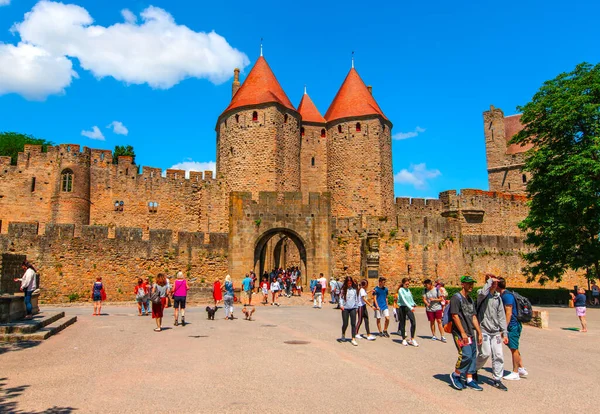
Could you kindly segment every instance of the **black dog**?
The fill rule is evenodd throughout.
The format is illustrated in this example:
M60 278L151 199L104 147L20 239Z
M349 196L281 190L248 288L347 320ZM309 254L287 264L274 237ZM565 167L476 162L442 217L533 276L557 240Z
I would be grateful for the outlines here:
M217 308L215 307L216 308L212 308L208 306L207 305L206 309L209 321L210 320L214 320L215 312L216 314Z

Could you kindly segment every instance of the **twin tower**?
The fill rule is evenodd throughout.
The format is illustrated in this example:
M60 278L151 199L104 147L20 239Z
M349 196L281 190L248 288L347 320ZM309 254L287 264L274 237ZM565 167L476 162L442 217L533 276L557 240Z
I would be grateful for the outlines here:
M239 80L239 70L235 69L231 103L218 118L216 129L217 135L217 178L225 184L226 191L248 191L256 195L261 191L292 192L331 192L331 214L336 217L348 217L360 215L392 217L394 208L391 132L392 124L386 117L372 96L371 88L366 86L354 68L350 70L324 117L320 113L306 92L296 109L277 80L265 59L261 55L242 85Z

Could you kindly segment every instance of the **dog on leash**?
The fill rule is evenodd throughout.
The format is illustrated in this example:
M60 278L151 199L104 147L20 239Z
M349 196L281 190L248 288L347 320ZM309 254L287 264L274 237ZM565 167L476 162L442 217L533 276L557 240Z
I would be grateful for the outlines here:
M207 316L209 320L214 320L215 314L217 310L217 307L213 308L212 308L209 306L206 307Z
M255 311L255 308L253 308L249 310L245 307L242 309L242 313L245 315L245 319L251 321L252 321L252 316Z

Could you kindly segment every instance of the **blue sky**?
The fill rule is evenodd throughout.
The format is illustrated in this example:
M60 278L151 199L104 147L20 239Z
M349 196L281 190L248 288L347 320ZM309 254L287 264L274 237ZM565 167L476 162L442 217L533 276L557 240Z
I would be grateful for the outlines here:
M19 131L60 143L74 143L95 148L113 149L115 145L134 145L138 164L166 168L185 162L205 163L215 160L215 122L231 98L231 68L242 64L247 74L259 53L260 37L264 38L264 55L294 105L299 103L304 86L323 115L350 68L350 53L355 50L356 68L367 85L373 85L374 96L393 125L397 140L392 141L396 196L436 197L441 190L467 188L488 189L481 113L492 104L513 115L517 105L525 104L543 82L583 61L599 62L597 18L600 13L600 2L582 1L561 2L557 0L486 2L453 1L407 2L304 2L300 3L262 2L221 2L105 0L56 3L25 0L0 0L0 69L0 131ZM157 43L167 31L172 35L166 43Z

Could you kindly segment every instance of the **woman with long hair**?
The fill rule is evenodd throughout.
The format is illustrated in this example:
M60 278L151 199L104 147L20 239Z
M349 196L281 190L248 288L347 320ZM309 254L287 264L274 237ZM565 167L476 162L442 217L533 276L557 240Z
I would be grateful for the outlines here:
M102 302L106 296L103 283L102 282L102 277L97 277L93 285L92 292L92 298L94 302L94 309L93 316L100 316L101 312Z
M357 285L351 276L347 276L342 287L340 297L340 308L342 312L342 336L341 340L345 342L345 335L348 325L348 319L350 319L351 335L352 339L351 340L352 345L357 346L358 344L355 339L356 331L356 317L358 305L358 294Z
M225 310L225 319L234 319L233 315L234 289L233 284L231 280L231 276L227 275L225 279L225 283L222 289L225 292L223 297Z
M402 343L404 346L411 345L417 348L419 345L415 339L416 326L416 322L414 314L414 309L417 307L409 287L410 283L410 278L403 278L398 290L399 320L399 325L398 329L402 338ZM410 329L411 339L407 341L405 333L406 319L410 319Z
M360 287L358 297L358 302L357 315L358 319L356 327L356 338L359 339L363 338L371 341L377 339L370 333L369 324L369 318L368 313L367 306L373 308L373 305L369 302L368 295L366 291L369 282L365 279L363 279L360 284ZM360 335L359 331L364 319L367 336L365 337Z
M178 326L179 322L178 320L179 312L181 313L181 325L185 327L185 312L187 293L189 289L188 281L184 277L183 272L179 271L177 274L177 278L175 281L173 290L174 314L175 321L173 325Z
M147 301L148 293L147 287L144 283L142 278L138 278L137 283L134 288L134 292L138 308L138 317L147 314L144 310L144 305Z
M162 329L162 321L164 308L166 307L167 301L168 287L166 278L163 273L159 273L156 278L152 291L153 297L159 300L152 300L152 318L155 319L157 327L153 330L159 333Z

